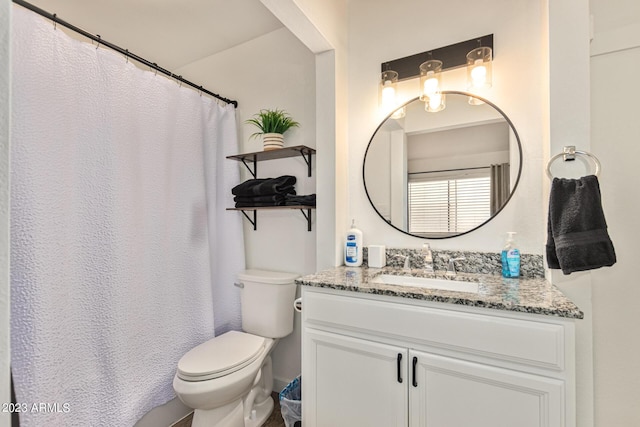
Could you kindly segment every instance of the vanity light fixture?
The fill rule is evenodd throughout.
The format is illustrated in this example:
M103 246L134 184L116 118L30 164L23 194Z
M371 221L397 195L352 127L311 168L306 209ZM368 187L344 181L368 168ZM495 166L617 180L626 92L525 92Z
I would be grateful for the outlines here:
M439 111L445 108L444 96L441 95L442 85L441 72L448 70L467 66L468 82L469 91L479 87L491 88L492 80L492 61L494 53L493 44L493 33L447 46L427 51L402 58L382 63L381 68L382 73L380 101L381 106L387 112L392 111L393 106L384 106L382 91L387 86L393 86L393 100L395 106L395 82L420 77L419 97L425 102L425 110L430 111ZM385 78L385 73L393 73L394 79ZM398 110L397 115L403 114Z
M442 93L441 76L443 62L439 60L430 59L420 65L420 100L425 102L425 110L429 112L437 112L443 110L445 107L445 97Z
M382 72L380 83L379 98L380 108L386 113L394 112L392 118L396 119L404 117L406 111L404 107L394 110L397 106L396 97L398 77L397 71L387 70Z

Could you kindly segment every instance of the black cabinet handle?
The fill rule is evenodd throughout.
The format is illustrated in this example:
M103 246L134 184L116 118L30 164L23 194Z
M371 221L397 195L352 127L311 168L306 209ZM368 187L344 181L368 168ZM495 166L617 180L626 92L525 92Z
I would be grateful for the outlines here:
M413 367L412 380L412 384L415 388L416 387L418 386L417 382L416 373L416 366L418 361L417 357L413 357Z
M400 353L398 353L397 358L397 381L400 383L404 382L403 381L401 374L401 368L402 354Z

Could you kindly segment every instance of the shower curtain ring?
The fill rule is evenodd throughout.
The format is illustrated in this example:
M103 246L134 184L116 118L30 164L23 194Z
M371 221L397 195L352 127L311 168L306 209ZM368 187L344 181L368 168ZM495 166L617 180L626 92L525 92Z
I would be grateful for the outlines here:
M55 12L52 16L53 20L53 24L54 30L57 30L57 15Z
M178 83L180 88L181 88L182 82L182 77L180 74L178 77Z
M129 57L129 53L128 49L125 49L126 64L127 62L128 64Z
M97 51L100 46L100 43L101 37L98 33L96 36L98 38L96 48Z
M157 76L158 68L157 64L155 63L152 64L155 72L155 76Z
M200 97L202 96L203 86L199 86L199 91Z

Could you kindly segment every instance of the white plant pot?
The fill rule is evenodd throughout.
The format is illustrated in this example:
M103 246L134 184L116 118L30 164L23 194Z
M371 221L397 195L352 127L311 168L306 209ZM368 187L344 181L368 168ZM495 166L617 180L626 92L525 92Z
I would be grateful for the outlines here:
M264 133L263 136L263 146L264 151L273 150L283 148L284 144L283 143L283 135L278 133Z

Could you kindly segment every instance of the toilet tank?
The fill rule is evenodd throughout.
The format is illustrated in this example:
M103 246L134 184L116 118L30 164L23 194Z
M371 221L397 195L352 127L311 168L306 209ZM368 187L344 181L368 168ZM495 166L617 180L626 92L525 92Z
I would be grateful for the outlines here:
M289 335L293 330L294 309L293 304L295 299L296 287L294 280L300 275L291 273L262 270L246 270L238 274L238 280L243 285L240 290L241 298L242 329L246 332L269 338L279 338Z

